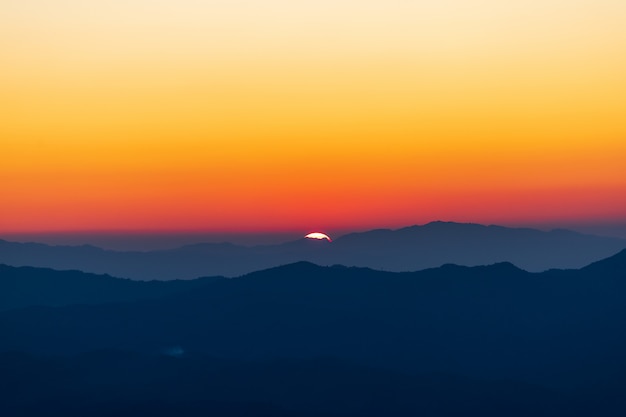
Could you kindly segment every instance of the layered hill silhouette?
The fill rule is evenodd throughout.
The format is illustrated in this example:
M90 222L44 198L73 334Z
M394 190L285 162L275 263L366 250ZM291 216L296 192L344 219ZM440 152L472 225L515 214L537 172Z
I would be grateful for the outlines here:
M449 264L416 272L398 273L343 266L324 267L303 261L252 273L236 278L213 278L168 282L139 282L78 272L0 266L0 287L4 296L4 311L0 311L0 402L4 416L160 415L267 416L471 416L622 416L626 410L626 330L626 250L577 270L552 270L532 274L508 262L470 267Z
M398 272L437 267L449 263L470 266L484 265L500 262L510 262L527 271L541 271L553 268L579 268L626 248L625 239L586 235L564 230L542 231L531 229L442 222L434 222L421 226L414 226L396 230L383 229L345 235L331 242L302 239L282 244L246 247L227 243L196 244L170 250L138 252L126 252L106 250L91 246L55 246L33 243L19 243L0 240L0 263L15 266L29 266L80 270L86 272L143 280L191 279L201 276L222 276L233 277L259 270L300 261L307 261L326 266L338 264Z
M541 273L528 273L507 262L479 267L445 266L413 273L392 273L360 268L322 267L303 262L252 273L236 279L211 279L185 291L124 303L51 307L31 307L0 312L0 351L14 350L48 354L73 354L101 349L119 349L148 353L193 351L217 357L250 360L263 358L332 356L388 368L459 373L484 378L516 378L524 381L576 384L618 369L626 370L626 331L626 270L620 267L626 262L626 250L612 257L579 270L554 270ZM136 289L120 287L119 299L137 297ZM42 304L36 296L33 305ZM23 295L22 305L28 304Z

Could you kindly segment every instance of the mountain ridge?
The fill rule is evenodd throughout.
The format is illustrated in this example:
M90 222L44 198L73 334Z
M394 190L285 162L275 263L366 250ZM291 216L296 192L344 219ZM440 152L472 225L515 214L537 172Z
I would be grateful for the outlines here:
M570 407L571 415L621 416L626 405L620 398L626 386L625 332L626 314L626 249L580 269L527 272L508 262L469 267L450 264L414 272L389 272L357 267L321 266L304 260L235 277L171 282L143 282L65 271L0 266L0 295L16 296L1 286L12 273L53 275L38 281L21 280L32 296L53 295L43 281L59 283L69 276L66 286L56 285L61 293L78 282L114 281L117 298L77 302L76 298L45 307L37 298L21 307L0 311L0 369L9 382L1 392L10 395L16 416L29 404L41 412L56 393L65 393L60 403L71 406L75 398L92 398L98 405L124 398L125 404L170 408L158 401L170 393L186 398L203 398L221 387L250 387L233 401L263 400L304 409L323 395L329 401L317 411L334 410L336 416L368 415L367 399L386 388L386 380L399 390L387 390L372 417L396 403L399 416L415 415L430 393L411 403L417 394L436 389L438 401L453 404L469 401L451 409L450 416L463 414L478 394L490 404L476 408L479 415L540 415L555 415L574 400L588 408ZM501 400L505 386L507 408L489 411L491 403ZM341 404L346 395L362 409L345 409ZM161 287L148 295L134 287ZM133 403L133 394L138 391L150 396ZM489 379L484 392L474 387ZM289 403L294 394L305 403ZM537 406L538 402L555 407L550 410ZM18 387L40 387L35 392ZM276 392L294 393L276 398ZM221 408L213 403L205 410ZM415 380L411 375L428 375Z
M547 232L528 228L509 228L501 226L439 221L397 229L378 229L339 236L331 242L313 240L304 238L273 245L242 246L226 242L193 244L167 250L149 251L113 251L90 246L52 246L36 243L18 243L0 240L0 263L16 266L33 266L60 269L75 269L92 273L105 273L115 276L144 280L192 279L201 276L222 276L233 277L262 269L303 260L322 265L338 264L398 272L413 271L440 266L449 263L472 266L504 262L510 262L525 270L536 272L551 269L565 269L580 268L592 262L606 257L626 247L626 240L555 230Z
M57 270L49 268L30 267L26 266L16 267L0 264L0 311L8 309L37 305L46 306L59 306L71 304L99 304L107 302L117 302L134 301L145 298L156 298L202 286L222 277L200 277L194 280L140 281L116 277L106 274L93 274L75 270Z

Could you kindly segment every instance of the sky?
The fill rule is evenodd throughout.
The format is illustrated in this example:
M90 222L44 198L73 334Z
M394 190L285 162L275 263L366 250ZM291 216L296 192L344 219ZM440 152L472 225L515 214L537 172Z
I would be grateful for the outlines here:
M400 227L439 219L490 224L595 225L626 224L626 3L622 0L437 0L105 0L1 0L0 9L0 233L127 231L250 233Z

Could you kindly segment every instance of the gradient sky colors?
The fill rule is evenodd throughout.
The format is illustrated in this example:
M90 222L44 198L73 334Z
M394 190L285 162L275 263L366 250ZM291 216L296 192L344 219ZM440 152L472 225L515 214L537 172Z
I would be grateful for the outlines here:
M626 220L626 4L621 0L428 1L390 0L106 0L3 0L0 4L0 232L107 230L207 230L212 231L321 230L408 225L437 219L491 223L609 222Z

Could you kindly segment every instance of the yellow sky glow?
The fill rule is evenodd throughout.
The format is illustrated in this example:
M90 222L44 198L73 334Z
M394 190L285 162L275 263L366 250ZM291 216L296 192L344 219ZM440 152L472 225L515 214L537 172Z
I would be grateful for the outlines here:
M577 217L626 216L624 202L605 197L626 191L626 2L621 0L429 1L390 0L216 1L185 0L7 0L0 2L0 179L6 197L0 209L0 230L76 228L157 228L166 218L172 227L230 228L242 225L238 216L257 216L260 223L285 227L324 226L325 222L350 222L350 211L364 204L373 210L358 221L375 223L383 215L398 223L430 220L438 211L455 217L455 196L475 192L491 208L498 194L505 200L525 193L568 190L574 197L529 208L529 219L554 218L565 205L578 205ZM335 197L334 214L306 206L303 189L312 197ZM137 223L141 209L163 203L162 215ZM97 213L79 221L73 210L106 210L108 220L100 221ZM589 190L606 190L594 209L589 204ZM58 215L51 220L41 216L36 208ZM425 199L435 206L431 211L420 212ZM524 212L513 212L510 219L524 219ZM485 221L493 211L489 210L475 220ZM286 211L302 213L301 217L286 216ZM184 216L193 223L178 222Z

